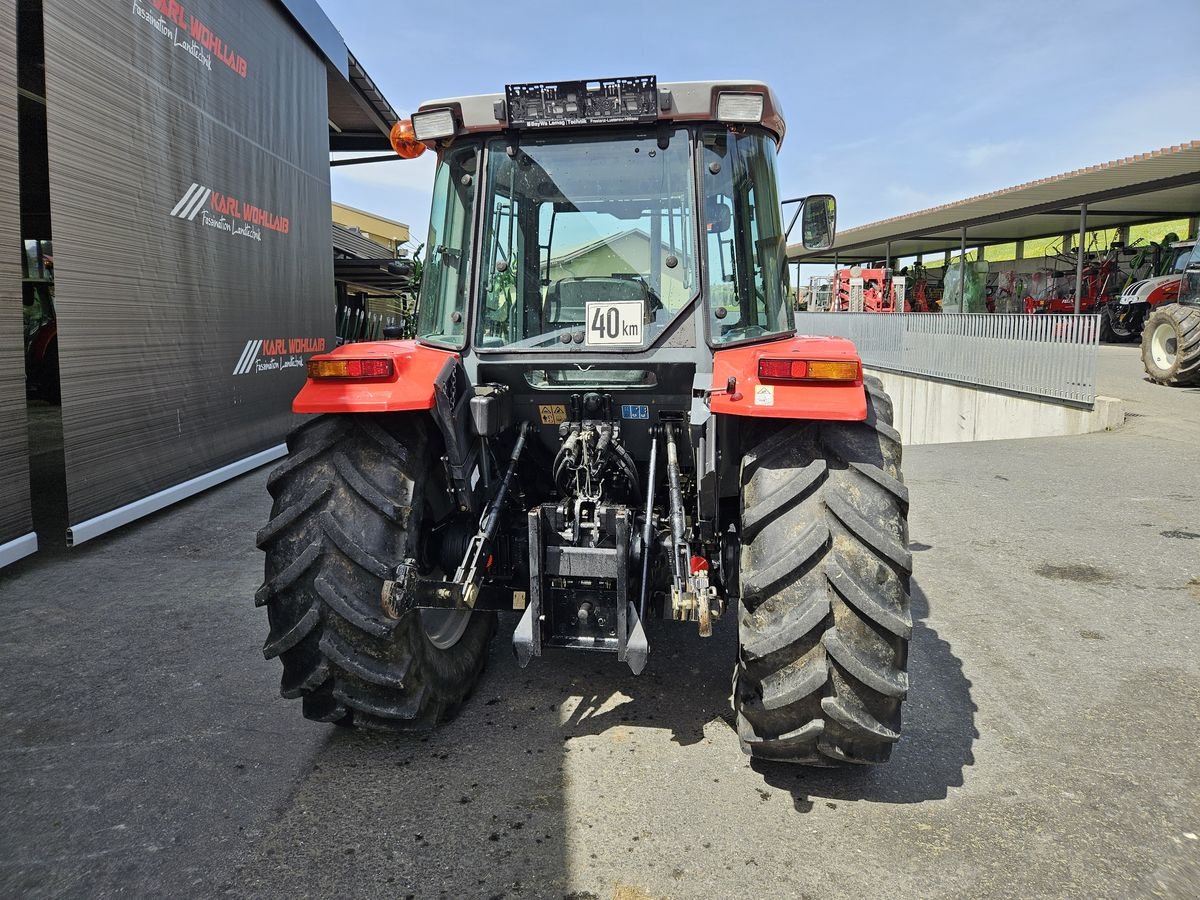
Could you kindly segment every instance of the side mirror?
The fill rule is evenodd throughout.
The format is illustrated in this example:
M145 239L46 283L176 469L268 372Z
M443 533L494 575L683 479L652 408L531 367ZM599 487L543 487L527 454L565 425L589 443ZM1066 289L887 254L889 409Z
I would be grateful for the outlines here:
M828 250L834 243L836 227L836 199L831 195L810 195L804 199L802 209L802 227L801 240L804 247L809 250Z

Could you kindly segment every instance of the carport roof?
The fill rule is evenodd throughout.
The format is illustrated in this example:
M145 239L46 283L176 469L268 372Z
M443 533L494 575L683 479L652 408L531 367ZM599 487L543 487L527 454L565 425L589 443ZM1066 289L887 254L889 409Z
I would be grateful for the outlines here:
M341 35L325 14L316 0L278 0L296 25L324 59L327 67L328 120L331 151L386 151L390 149L388 134L399 117L365 70L347 47Z
M892 259L959 249L962 228L967 228L967 248L1074 233L1079 229L1081 203L1087 203L1087 228L1111 227L1195 216L1200 210L1200 140L1093 166L839 232L833 249L812 252L797 244L788 245L788 259L793 262L816 263L845 262Z

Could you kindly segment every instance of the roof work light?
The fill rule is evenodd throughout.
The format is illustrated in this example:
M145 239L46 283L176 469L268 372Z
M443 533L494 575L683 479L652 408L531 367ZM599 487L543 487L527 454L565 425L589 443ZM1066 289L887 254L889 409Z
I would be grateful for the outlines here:
M456 133L456 128L452 110L447 108L421 112L413 115L412 120L412 126L416 140L424 142L452 136Z
M720 92L718 96L716 117L719 121L742 123L757 123L761 121L764 107L764 96L759 93L748 93Z

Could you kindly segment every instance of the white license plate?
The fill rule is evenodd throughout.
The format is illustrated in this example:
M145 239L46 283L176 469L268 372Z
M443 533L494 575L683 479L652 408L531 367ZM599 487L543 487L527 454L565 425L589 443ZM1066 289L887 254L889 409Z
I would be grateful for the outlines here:
M586 302L586 322L585 343L590 346L641 346L643 339L644 319L644 304L640 301L627 301L605 302Z

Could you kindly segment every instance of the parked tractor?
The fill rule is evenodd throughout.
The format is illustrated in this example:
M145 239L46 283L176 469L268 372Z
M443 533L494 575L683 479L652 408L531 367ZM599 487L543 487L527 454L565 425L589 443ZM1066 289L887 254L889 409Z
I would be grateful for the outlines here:
M1101 309L1101 340L1111 342L1131 342L1137 340L1143 332L1143 327L1150 313L1161 305L1175 302L1179 293L1181 278L1193 252L1195 241L1177 241L1172 243L1160 266L1152 268L1152 272L1162 272L1129 283L1117 298Z
M1200 242L1192 242L1180 268L1179 285L1175 301L1162 303L1154 307L1146 318L1142 332L1141 349L1144 366L1149 377L1162 385L1185 386L1200 384Z
M795 336L775 164L785 125L775 93L759 82L658 84L652 76L594 81L508 85L504 93L429 102L392 133L399 156L435 149L438 160L415 339L349 344L313 357L293 409L311 416L288 437L289 456L268 478L273 514L257 538L267 560L258 599L271 623L263 654L283 662L281 693L317 721L398 730L431 728L465 702L483 667L500 610L518 613L511 644L520 667L552 651L604 652L639 674L652 653L645 624L652 617L692 628L703 640L731 607L739 638L732 698L742 749L758 758L821 765L884 762L900 734L910 634L908 502L891 402L846 339ZM812 195L795 211L805 248L826 249L834 240L835 202L829 195Z

